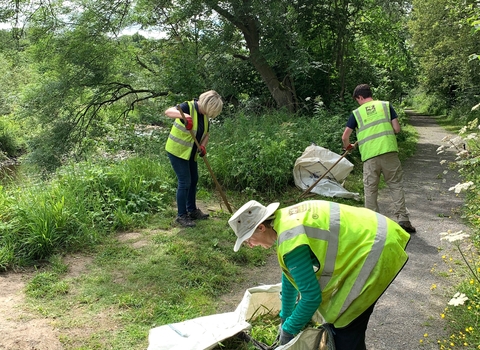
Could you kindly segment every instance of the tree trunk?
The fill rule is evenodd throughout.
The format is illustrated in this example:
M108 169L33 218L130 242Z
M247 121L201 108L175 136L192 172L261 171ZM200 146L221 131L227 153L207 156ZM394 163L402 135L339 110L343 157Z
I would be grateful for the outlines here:
M244 7L236 9L237 16L233 16L230 12L220 7L217 2L210 3L210 7L234 25L241 31L245 39L247 47L250 53L248 59L258 72L262 78L279 108L285 107L291 112L296 112L296 107L294 93L294 89L290 88L294 83L287 77L285 79L285 84L281 81L260 50L260 25L255 16L251 13L251 9L249 5L249 1L244 1Z
M279 108L286 107L291 112L295 112L296 108L293 91L289 87L292 83L289 81L285 84L280 81L262 54L261 54L259 49L249 47L250 53L249 60L261 76L276 103Z

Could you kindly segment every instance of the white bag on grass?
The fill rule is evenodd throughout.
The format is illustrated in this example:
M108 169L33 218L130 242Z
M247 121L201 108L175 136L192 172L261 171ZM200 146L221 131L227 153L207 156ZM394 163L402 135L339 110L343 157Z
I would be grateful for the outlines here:
M250 288L246 291L242 300L234 312L210 315L172 324L160 326L150 330L148 350L207 350L212 349L219 343L231 337L244 330L249 330L251 326L247 321L254 317L269 313L276 314L281 310L281 301L279 295L281 288L281 284L266 285ZM323 330L308 328L296 336L289 344L277 347L278 350L307 350L318 349ZM319 323L324 322L317 310L312 320Z
M310 192L325 196L330 197L361 199L359 194L347 191L341 184L352 171L354 166L348 159L344 158L339 161L341 156L329 150L317 145L313 144L308 146L299 158L295 161L293 172L295 185L301 190L305 190L315 183L319 178L325 174L325 177L317 183Z

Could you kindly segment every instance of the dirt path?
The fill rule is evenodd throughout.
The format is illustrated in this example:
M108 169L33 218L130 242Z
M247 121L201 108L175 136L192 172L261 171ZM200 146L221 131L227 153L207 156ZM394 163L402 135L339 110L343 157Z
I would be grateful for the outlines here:
M442 173L448 168L440 164L441 160L455 160L455 154L453 150L437 156L437 148L442 144L441 140L449 134L436 124L433 117L412 114L410 121L420 135L415 156L404 163L406 201L411 220L417 231L412 237L407 249L409 260L406 266L378 302L369 324L367 335L368 350L438 349L437 340L448 336L444 330L445 324L440 316L452 296L451 288L455 281L439 276L438 272L448 270L441 256L451 254L451 245L440 239L439 232L451 231L467 230L460 217L460 209L464 201L448 189L461 181L455 172ZM387 188L381 192L380 202L387 216L393 212ZM424 345L419 345L422 339Z
M468 230L461 222L459 215L462 199L447 190L459 181L455 172L444 174L445 166L439 165L442 159L452 160L456 157L452 151L447 155L437 155L436 150L441 144L441 140L447 133L437 125L433 117L415 115L410 119L420 135L416 156L404 163L407 206L411 214L412 222L418 231L412 238L407 249L410 259L404 269L378 302L371 319L367 333L367 345L370 350L438 349L437 340L445 336L444 323L440 316L452 294L450 289L452 281L439 276L437 272L446 270L441 257L449 248L445 242L440 241L438 233L449 230ZM31 277L31 273L0 273L0 350L63 350L52 324L53 320L39 318L22 311L21 306L24 301L23 289L27 280ZM242 298L247 288L263 284L277 284L281 275L275 255L272 255L264 266L251 270L245 278L232 287L232 291L219 302L218 312L233 311ZM392 211L387 189L380 192L380 202L386 216L390 216ZM70 261L70 269L75 268Z

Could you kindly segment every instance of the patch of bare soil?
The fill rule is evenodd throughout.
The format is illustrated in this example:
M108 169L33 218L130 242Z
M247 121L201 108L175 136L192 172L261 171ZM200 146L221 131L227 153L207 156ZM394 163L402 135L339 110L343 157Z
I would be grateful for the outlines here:
M0 328L1 335L0 340L0 349L13 350L59 350L63 348L58 339L58 334L51 324L52 320L41 318L26 311L22 307L25 299L24 292L25 283L33 276L33 271L23 271L21 272L12 272L0 274Z
M0 349L13 350L61 350L63 347L59 340L59 334L54 326L55 320L50 318L43 318L37 314L31 313L24 307L25 299L24 289L29 280L33 277L36 271L32 269L0 273L0 330L2 335L0 338ZM85 266L91 261L90 257L73 255L65 258L64 262L69 266L68 277L77 277L85 270Z
M59 340L59 332L55 326L55 319L45 318L29 311L25 304L25 288L28 281L32 279L36 271L32 269L6 272L0 274L0 350L60 350L64 348ZM115 325L111 321L111 315L97 315L95 323L86 327L70 328L65 334L74 342L85 337L99 327L115 329ZM86 271L86 267L92 260L90 256L74 255L63 257L63 261L68 267L66 278L76 278ZM130 243L134 248L140 248L148 244L142 233L128 232L118 235L119 240ZM82 319L82 310L70 310L73 319L78 312L78 319Z
M463 200L447 189L458 182L458 177L454 172L446 173L440 163L442 159L452 160L455 156L453 152L441 155L436 155L436 150L441 144L442 138L448 134L435 123L435 118L412 114L411 122L420 134L416 155L404 164L406 200L413 225L417 227L417 233L413 235L407 248L410 258L406 266L378 302L371 318L367 332L367 348L371 350L438 349L437 340L446 336L445 324L440 315L451 296L452 280L440 277L437 271L441 271L443 263L441 255L452 249L445 242L440 241L438 233L450 230L457 231L461 229L468 232L459 215ZM58 338L59 334L54 325L54 320L29 313L23 306L25 300L24 293L25 284L33 275L33 271L0 273L0 349L17 350L59 350L63 348ZM248 288L264 284L275 284L281 282L281 271L273 253L263 266L246 271L244 276L236 282L229 293L223 296L219 301L217 313L234 311ZM73 256L66 259L72 277L80 275L88 261L88 257ZM392 209L387 188L380 192L379 199L383 214L391 217ZM140 233L125 233L118 238L139 247L146 243ZM89 330L78 330L80 338ZM71 336L75 337L76 330L71 330Z

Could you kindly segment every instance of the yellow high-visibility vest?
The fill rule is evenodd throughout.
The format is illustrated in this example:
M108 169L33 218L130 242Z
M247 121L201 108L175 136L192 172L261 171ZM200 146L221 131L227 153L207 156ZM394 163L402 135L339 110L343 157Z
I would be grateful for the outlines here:
M320 266L315 273L322 292L322 301L318 309L327 322L339 328L346 326L359 316L379 298L403 267L409 258L405 250L410 237L397 223L382 215L365 208L359 208L327 201L312 200L275 211L273 226L278 235L277 253L279 262L287 278L298 289L284 262L284 256L301 245L308 245L318 261Z
M165 148L166 151L180 158L187 160L190 158L194 143L194 140L189 130L186 129L180 118L176 118L174 122L167 140ZM190 101L188 102L190 114L193 120L193 135L196 135L198 127L198 114L195 108L194 101ZM209 126L208 119L204 114L204 131L202 137L207 135Z
M389 102L383 101L371 101L362 105L352 112L358 124L357 135L357 139L362 162L379 155L391 152L398 152L398 147L396 137L391 122Z

